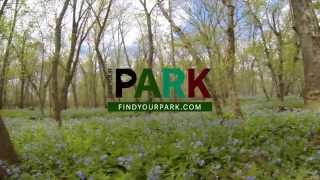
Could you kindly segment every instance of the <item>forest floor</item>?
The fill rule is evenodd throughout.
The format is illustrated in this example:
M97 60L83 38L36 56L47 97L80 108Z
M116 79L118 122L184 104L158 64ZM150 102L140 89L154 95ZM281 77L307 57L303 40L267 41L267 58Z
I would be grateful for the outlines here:
M245 120L234 119L227 113L228 119L224 125L220 125L220 120L212 113L154 113L150 114L138 113L109 113L104 109L70 109L63 113L64 124L62 128L57 128L54 121L47 116L42 116L39 111L25 110L4 110L3 115L16 148L22 160L20 166L6 166L4 162L0 162L11 174L12 179L102 179L244 179L248 180L263 179L320 179L320 114L308 112L302 110L303 103L301 99L291 97L285 100L290 111L282 112L276 112L274 102L268 102L261 98L242 98L243 109L245 113Z

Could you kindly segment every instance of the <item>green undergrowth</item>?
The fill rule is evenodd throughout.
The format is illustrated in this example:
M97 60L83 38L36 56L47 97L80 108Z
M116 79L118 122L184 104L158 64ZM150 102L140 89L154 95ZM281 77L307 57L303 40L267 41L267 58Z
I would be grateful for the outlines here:
M17 166L8 167L11 173L11 179L136 179L244 179L248 180L261 179L320 179L320 114L307 112L300 110L279 113L273 110L272 103L257 99L246 99L243 104L246 120L230 119L226 120L224 125L220 124L220 120L210 113L178 113L126 114L109 114L101 110L82 109L81 113L76 110L69 110L70 114L64 114L65 121L62 128L57 128L52 119L45 117L41 120L31 120L23 117L5 118L17 150L21 156L22 162ZM287 100L287 104L295 108L300 108L301 100L292 98ZM96 115L95 111L105 113Z

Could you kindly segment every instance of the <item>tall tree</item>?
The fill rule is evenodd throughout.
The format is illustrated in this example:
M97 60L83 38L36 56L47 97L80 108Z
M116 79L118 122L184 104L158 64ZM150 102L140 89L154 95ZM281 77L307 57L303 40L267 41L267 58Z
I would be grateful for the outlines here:
M81 47L84 41L87 37L93 25L94 24L88 25L89 14L90 15L89 7L85 7L85 0L80 1L80 7L78 7L78 0L73 0L72 7L72 30L71 37L70 50L65 68L64 79L61 91L61 98L62 108L65 109L67 108L68 98L68 91L70 86L78 64L80 56L80 53Z
M306 108L312 110L316 111L320 111L320 75L319 71L320 67L320 31L319 22L316 13L315 13L312 1L308 0L290 0L294 23L294 27L300 40L301 48L304 64L304 96L305 104Z
M254 7L258 5L245 0L246 5L248 9L248 13L253 19L253 23L255 27L259 30L265 55L267 60L266 65L270 71L273 83L273 87L275 88L276 93L278 110L281 111L285 110L284 104L285 90L288 83L285 79L285 64L287 59L284 56L285 38L284 40L285 34L283 33L287 33L285 28L287 28L286 24L285 19L280 19L285 14L282 14L282 6L283 6L281 2L277 2L273 3L273 7L269 8L268 9L268 5L264 5L266 17L260 17L258 14L262 14L262 10L259 11L258 6L255 11ZM277 56L273 56L273 48L272 50L273 44L272 37L268 41L268 34L270 34L266 28L267 26L270 30L271 34L275 36L276 47L275 49ZM264 18L267 20L267 25L262 24ZM278 60L275 64L274 59ZM279 22L282 20L282 23Z
M52 63L52 71L51 69L52 77L52 91L51 91L53 102L53 113L54 118L57 122L59 127L62 126L61 113L62 109L62 105L60 99L59 87L58 78L58 69L60 62L61 44L62 36L61 38L62 26L62 22L67 10L70 0L65 0L62 9L59 14L59 15L56 20L56 22L54 34L54 51Z
M25 31L23 35L21 44L21 48L20 52L17 53L20 64L21 71L20 74L20 95L19 108L24 108L25 100L25 94L27 79L27 71L25 63L26 44L27 38L27 32Z
M114 99L112 81L112 70L111 68L107 69L107 64L100 49L100 45L102 40L103 40L105 30L107 26L107 22L109 18L110 13L112 4L113 4L113 0L109 0L107 4L106 2L108 1L99 1L101 2L98 6L98 10L95 10L91 5L91 8L95 17L95 22L97 27L94 42L94 47L97 57L99 65L101 68L103 72L104 76L104 80L107 84L108 98L113 99ZM107 10L106 10L105 14L103 14L105 10L105 6L107 6Z
M7 45L3 59L3 61L0 78L0 148L0 160L6 161L9 163L15 163L19 161L18 156L10 139L10 137L7 129L2 119L2 111L3 101L4 86L6 79L6 74L8 66L9 57L11 45L16 24L19 5L19 0L15 0L15 6L12 24L11 25L10 33L8 39ZM1 8L0 20L2 20L3 12L4 11L8 1L4 1ZM4 179L7 174L5 170L0 167L0 179Z
M238 117L243 117L243 116L240 105L240 100L238 95L238 91L236 83L235 71L236 59L236 49L235 28L236 27L235 20L235 12L236 8L234 4L233 0L223 0L223 4L226 6L227 10L227 28L226 32L228 39L226 63L227 63L227 73L230 80L230 86L231 90L230 91L231 95L231 99L233 106L234 114Z
M153 69L154 57L154 50L155 52L154 43L154 37L152 29L152 17L151 19L152 12L156 6L158 4L156 4L149 10L147 7L147 1L145 0L139 0L140 3L143 7L144 14L146 19L147 28L148 46L148 55L147 60L148 68ZM148 97L150 101L152 100L152 96L149 92Z
M158 5L164 17L165 17L172 27L175 34L176 33L177 34L184 45L184 46L191 56L195 62L196 67L199 68L203 68L201 67L205 64L204 63L201 58L201 57L186 34L185 33L174 21L170 16L168 12L164 8L161 0L158 0ZM216 112L219 117L223 118L223 112L222 107L220 101L218 97L216 88L209 78L206 78L205 81L210 88L211 95L214 103Z
M13 39L16 26L18 13L19 7L19 0L16 0L15 3L16 4L15 7L13 18L7 42L7 47L6 45L4 56L3 54L2 65L0 75L0 110L3 106L4 97L5 91L5 86L7 79L7 72L10 61L9 60L10 52L12 47L11 47Z

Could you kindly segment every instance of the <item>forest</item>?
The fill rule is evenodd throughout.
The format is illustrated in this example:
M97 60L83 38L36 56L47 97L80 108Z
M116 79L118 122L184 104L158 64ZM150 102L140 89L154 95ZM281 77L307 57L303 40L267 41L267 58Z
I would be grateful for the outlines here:
M0 0L0 179L78 179L82 180L127 179L149 180L172 179L234 179L238 180L275 179L320 179L320 0ZM212 112L108 112L109 102L201 102L212 103ZM178 77L165 76L164 69L181 70L189 79L204 70L203 81L195 91L185 97L182 92L190 92L190 82L179 86L181 91L166 91L166 80L179 79ZM116 73L118 69L128 69L137 74L138 81L129 85L119 93ZM145 72L152 73L151 80L164 95L141 91Z

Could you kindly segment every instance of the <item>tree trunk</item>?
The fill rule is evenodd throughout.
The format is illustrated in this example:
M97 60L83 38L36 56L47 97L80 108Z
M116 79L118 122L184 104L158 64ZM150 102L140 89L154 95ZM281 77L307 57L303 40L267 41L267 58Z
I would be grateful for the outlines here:
M278 45L277 49L278 51L279 64L278 81L277 93L278 103L278 111L284 111L285 109L284 102L285 92L285 88L284 71L284 65L283 48L283 43L282 36L281 32L277 32L279 33L276 33Z
M175 55L175 51L174 36L173 27L170 23L170 60L172 64L172 65L175 69L176 66ZM172 0L169 0L169 16L171 20L172 18L173 11L172 4ZM176 91L174 89L173 94L173 100L176 101L177 99L176 95Z
M95 59L93 63L92 62L93 67L92 65L93 70L92 68L93 73L92 76L93 74L91 85L93 97L93 106L94 108L98 107L97 96L97 62ZM108 82L110 81L108 78ZM112 85L111 86L112 88ZM108 90L109 92L109 89Z
M10 139L10 138L9 134L1 117L0 115L0 118L0 155L0 160L7 161L5 162L12 163L17 163L19 159L18 160L18 156Z
M101 66L99 66L99 70L100 78L102 87L103 95L102 93L103 97L103 102L104 104L102 105L106 106L107 104L107 100L106 87L106 83L103 71Z
M109 17L110 12L113 1L114 0L110 0L107 9L107 11L102 22L102 24L98 17L96 17L96 22L99 28L98 29L97 35L95 38L94 45L95 43L95 50L97 57L99 65L100 66L102 70L104 75L105 81L107 81L106 86L107 84L108 94L109 98L113 100L114 98L114 96L112 92L112 83L109 76L108 69L107 69L105 61L99 48L101 40L102 40L104 31L106 26L107 21ZM99 14L101 13L100 11Z
M7 76L6 78L7 70L7 69L9 65L9 60L11 45L13 38L16 25L18 10L18 8L19 0L16 0L15 5L15 10L14 12L13 19L11 27L10 32L8 39L7 44L4 55L2 61L2 67L0 77L0 109L3 107L5 99L5 88L6 82Z
M259 68L258 66L258 75L260 79L261 85L262 90L268 102L270 99L270 97L266 87L263 73L260 66Z
M5 179L8 175L5 169L1 167L0 168L0 179Z
M62 126L61 113L62 107L61 107L59 91L58 76L58 67L60 62L61 42L61 41L62 21L67 9L70 0L65 0L64 3L63 7L56 21L56 24L54 38L55 49L52 62L52 90L53 108L54 118L57 122L59 127Z
M153 38L152 25L151 18L151 14L147 12L146 13L147 24L148 34L148 58L147 62L148 64L148 68L153 69L153 63L154 51ZM148 97L149 101L152 101L152 95L149 90L148 93Z
M24 107L25 93L24 95L25 89L25 79L23 78L21 79L20 90L20 95L19 108L23 109Z
M26 71L26 67L24 62L26 39L26 31L23 36L21 51L18 56L20 63L21 68L20 81L21 81L20 88L20 97L19 108L24 108L25 92L25 86L27 73Z
M145 0L140 0L141 5L143 6L145 18L146 18L147 29L148 47L148 55L146 61L147 59L148 68L152 70L153 69L154 49L154 44L153 37L152 24L151 15L153 8L149 11L147 7L147 1ZM151 101L152 101L152 95L150 91L148 91L148 100Z
M48 82L48 83L44 85L44 72L45 64L44 66L45 52L44 45L43 45L42 44L41 57L41 65L40 72L39 89L39 104L40 110L42 115L44 115L44 109L46 98L46 93L47 87L51 78L51 76L49 73ZM44 39L41 30L40 32L40 36L42 41L40 41L44 44Z
M74 80L72 83L72 91L74 102L74 106L77 108L79 108L79 104L77 92L76 82Z
M8 2L8 0L4 0L1 6L0 13L0 21L4 13L5 7L7 6Z
M121 38L121 42L123 46L123 50L125 55L127 66L131 69L133 68L132 65L129 55L128 51L127 50L127 46L126 46L124 34L121 24L119 24L119 29ZM137 89L136 85L135 83L134 87L135 91ZM138 102L139 99L137 98L134 99Z
M220 100L219 99L217 95L217 92L215 92L215 88L211 88L210 92L211 92L212 99L214 103L215 109L217 116L223 119L224 119L223 111Z
M86 99L85 104L85 106L88 107L90 106L89 93L88 77L87 73L83 66L81 65L80 64L80 68L82 72L84 81L85 91L85 101Z
M313 8L312 1L308 0L292 0L290 1L293 14L294 23L295 29L300 40L301 49L303 57L304 65L304 76L305 80L304 87L304 94L305 108L311 110L316 111L320 111L320 75L319 71L320 67L320 30L319 23L317 17Z
M108 98L112 100L114 100L113 85L113 70L112 68L108 68L107 71L107 78L106 76L107 84L107 88Z
M77 0L73 0L72 27L71 41L70 46L70 50L67 61L65 70L64 81L62 88L61 96L62 108L66 110L68 103L68 94L69 88L72 83L72 80L76 70L79 60L80 51L81 47L89 32L92 27L92 25L87 28L85 28L87 24L88 16L87 17L88 11L88 9L83 10L83 5L85 1L81 1L78 18L77 15Z
M232 104L233 106L233 110L236 117L243 117L242 111L240 105L240 99L239 99L234 70L235 69L236 59L236 44L234 28L236 27L234 19L235 13L235 7L233 4L232 0L223 0L224 5L227 7L228 17L228 23L227 21L228 27L226 34L227 32L228 39L227 60L227 69L228 77L230 80L230 92Z
M1 70L0 81L0 160L6 161L9 163L15 163L19 161L18 156L10 139L10 137L1 116L1 111L3 106L4 92L6 81L6 74L7 70L10 51L9 52L10 48L14 33L17 17L19 0L16 0L15 9L13 20L7 45L3 59L3 65ZM4 179L7 175L6 171L4 169L0 168L0 179ZM3 14L4 9L8 1L4 1L1 8L0 16L0 20L2 20L1 18Z
M76 48L78 37L78 23L76 20L76 15L77 1L75 0L73 0L72 19L72 29L71 38L70 49L67 62L66 65L64 76L64 80L61 92L61 103L62 109L67 109L68 103L68 92L71 81L72 81L71 70L72 65L76 50Z

